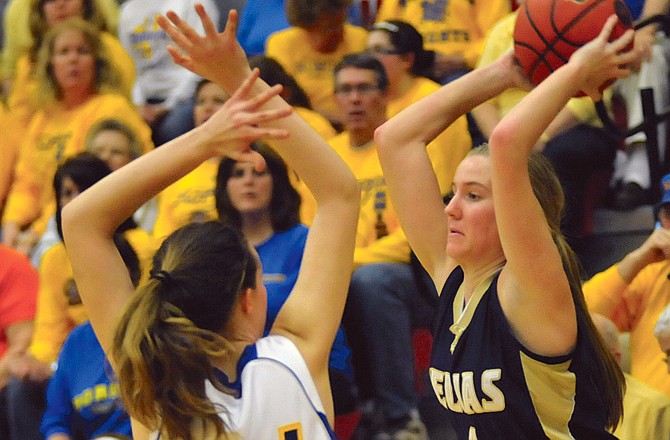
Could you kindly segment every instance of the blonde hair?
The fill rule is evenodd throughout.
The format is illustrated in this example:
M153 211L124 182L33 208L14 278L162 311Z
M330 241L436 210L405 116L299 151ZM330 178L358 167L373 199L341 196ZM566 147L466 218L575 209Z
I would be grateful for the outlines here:
M86 150L92 152L94 139L102 132L107 131L112 131L120 133L126 137L128 141L129 156L131 160L135 160L142 155L142 151L139 140L133 129L124 122L117 119L110 118L108 119L104 119L96 123L88 130L85 141Z
M49 28L43 9L45 3L49 0L32 0L30 9L29 22L29 28L32 39L32 45L29 52L29 58L32 63L36 61L38 52L41 45L43 36L48 32ZM92 24L98 31L106 31L116 35L116 30L115 25L104 16L98 0L82 0L83 9L81 18Z
M243 289L256 287L256 261L240 232L217 221L187 225L176 231L165 240L156 254L150 280L138 289L128 305L117 326L112 352L116 364L122 397L129 415L151 429L160 431L171 439L195 440L200 438L194 434L196 426L220 436L227 431L218 413L226 409L216 406L206 395L206 381L210 382L222 392L234 394L220 383L211 361L231 356L231 345L220 333L228 322L233 306Z
M121 74L110 61L107 53L99 37L99 33L93 25L78 17L74 17L56 25L48 31L39 50L36 68L34 73L38 83L36 94L33 98L38 106L48 106L63 98L62 91L53 72L52 59L56 39L65 31L72 29L79 31L90 47L95 63L94 88L96 93L107 92L121 93Z

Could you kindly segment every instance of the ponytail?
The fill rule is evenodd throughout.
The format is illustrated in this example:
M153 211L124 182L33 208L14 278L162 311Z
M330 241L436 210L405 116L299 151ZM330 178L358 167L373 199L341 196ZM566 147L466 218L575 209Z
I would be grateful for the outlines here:
M586 346L581 349L594 355L589 357L591 375L590 380L596 384L597 389L601 390L601 399L606 410L606 427L613 431L620 422L623 416L623 399L626 387L623 373L612 353L603 340L588 311L581 285L580 269L576 255L567 243L563 235L559 232L553 236L559 251L570 286L575 305L578 330L578 338L584 337L584 342Z
M256 289L257 261L239 230L216 221L187 225L176 231L165 240L155 255L150 279L138 289L128 305L117 326L112 349L113 358L116 363L122 398L130 415L152 430L158 430L172 440L200 440L204 437L197 433L215 433L217 439L226 433L223 422L218 413L224 410L210 401L206 393L206 385L208 381L223 392L232 394L216 377L212 359L224 359L232 355L232 345L220 334L226 326L241 292L248 288Z
M195 440L191 430L192 424L198 420L205 425L210 425L215 429L217 437L225 433L224 426L215 406L206 395L205 384L207 380L221 387L214 373L210 359L214 357L225 357L229 352L229 343L220 335L197 327L175 306L159 299L164 285L160 280L152 279L135 294L117 327L113 345L113 357L116 361L121 393L128 414L151 429L167 433L171 439Z

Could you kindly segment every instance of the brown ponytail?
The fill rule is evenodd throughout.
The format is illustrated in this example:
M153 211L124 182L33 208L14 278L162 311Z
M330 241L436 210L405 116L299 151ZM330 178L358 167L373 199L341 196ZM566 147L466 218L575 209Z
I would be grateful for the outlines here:
M163 244L155 256L151 279L138 290L130 302L117 327L112 352L116 365L123 400L130 415L152 430L158 430L171 439L195 440L192 427L196 424L215 430L217 438L225 434L226 430L218 413L226 409L216 407L206 395L206 380L226 392L215 376L215 370L211 363L211 358L224 358L230 355L230 344L220 334L228 320L234 304L243 288L255 288L256 262L240 233L217 222L209 222L187 226L172 234Z

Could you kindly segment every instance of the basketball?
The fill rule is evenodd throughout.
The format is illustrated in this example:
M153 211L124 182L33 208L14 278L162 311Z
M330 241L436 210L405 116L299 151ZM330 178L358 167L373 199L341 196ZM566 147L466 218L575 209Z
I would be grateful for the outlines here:
M633 27L632 17L623 0L526 0L519 8L513 36L515 57L531 82L537 85L554 71L566 63L576 50L599 35L607 19L613 14L617 15L618 21L610 37L611 42ZM605 83L603 89L610 83Z

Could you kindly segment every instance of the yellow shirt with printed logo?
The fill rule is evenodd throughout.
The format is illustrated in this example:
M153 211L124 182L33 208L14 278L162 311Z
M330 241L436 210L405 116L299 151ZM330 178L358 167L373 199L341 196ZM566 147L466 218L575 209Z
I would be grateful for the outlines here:
M510 0L384 0L376 18L377 22L394 19L403 20L413 25L424 36L424 45L427 50L431 50L448 55L460 55L465 59L467 67L471 69L475 67L482 51L486 35L496 22L511 11Z
M192 222L201 222L218 219L215 203L215 192L217 174L219 163L218 159L206 161L188 174L165 189L158 196L158 211L153 231L154 237L161 241L177 229Z
M2 223L15 222L22 226L26 226L41 217L48 219L55 211L53 180L56 169L63 161L85 150L85 138L90 128L102 119L114 118L126 123L136 133L145 153L153 148L150 129L127 98L118 94L100 94L94 96L82 105L72 109L67 109L59 102L50 108L39 111L32 119L19 148L14 181L9 193ZM45 221L39 223L46 225Z
M345 55L364 51L367 46L367 31L360 27L344 24L344 39L334 52L326 53L321 53L314 50L309 42L309 35L305 30L295 27L276 32L269 37L266 44L266 55L277 60L284 68L300 85L308 96L313 109L327 116L340 114L334 98L334 81L333 74L334 68Z
M75 285L72 269L64 244L60 242L48 250L42 258L39 269L39 288L32 340L29 352L39 361L48 364L56 360L61 347L70 331L76 326L88 320L88 315L81 301ZM156 249L155 241L145 232L139 229L130 229L123 234L126 239L135 251L140 262L143 280L147 280L151 259Z

